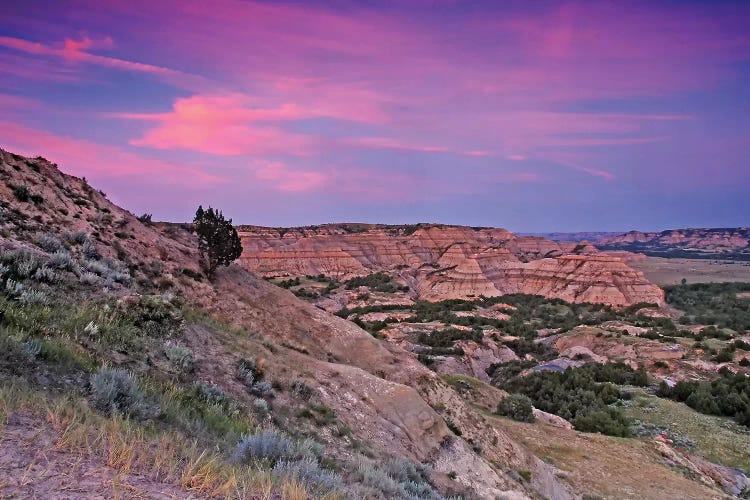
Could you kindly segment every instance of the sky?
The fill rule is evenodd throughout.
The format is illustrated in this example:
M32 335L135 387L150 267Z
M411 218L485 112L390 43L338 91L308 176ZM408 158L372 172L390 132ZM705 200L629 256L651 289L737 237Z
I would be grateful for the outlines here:
M48 158L69 174L84 176L112 200L136 214L152 213L155 220L188 221L199 204L221 208L235 223L286 226L339 222L408 223L425 222L504 227L519 232L652 230L683 227L750 226L750 1L516 1L394 0L381 2L212 0L4 0L0 2L0 147L13 152Z

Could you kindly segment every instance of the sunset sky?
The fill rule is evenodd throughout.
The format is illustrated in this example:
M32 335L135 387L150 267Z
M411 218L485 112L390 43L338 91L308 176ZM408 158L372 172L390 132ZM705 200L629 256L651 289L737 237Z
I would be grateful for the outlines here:
M300 2L149 0L0 0L0 147L18 153L43 156L105 191L112 200L137 214L150 211L159 220L189 221L199 203L219 206L238 223L287 226L346 221L393 223L435 222L504 227L521 232L644 229L750 225L750 1L583 1L579 2L408 0L377 2Z

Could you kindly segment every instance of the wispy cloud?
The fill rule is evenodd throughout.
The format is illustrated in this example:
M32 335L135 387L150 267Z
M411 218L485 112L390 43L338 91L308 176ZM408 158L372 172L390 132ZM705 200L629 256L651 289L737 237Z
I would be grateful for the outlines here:
M196 166L183 163L169 162L141 156L118 147L99 144L89 141L63 136L10 122L0 122L0 145L6 149L30 156L42 155L58 163L64 171L80 176L86 176L92 178L129 178L148 179L152 182L168 185L192 186L196 184L214 184L222 181L221 177L202 170Z
M58 47L13 37L0 36L0 46L28 54L39 56L50 56L62 59L69 64L82 63L111 68L116 70L156 75L180 86L187 86L191 84L202 84L206 81L203 77L162 66L124 59L94 54L86 50L92 48L111 47L113 42L110 38L96 41L86 38L79 40L67 39Z

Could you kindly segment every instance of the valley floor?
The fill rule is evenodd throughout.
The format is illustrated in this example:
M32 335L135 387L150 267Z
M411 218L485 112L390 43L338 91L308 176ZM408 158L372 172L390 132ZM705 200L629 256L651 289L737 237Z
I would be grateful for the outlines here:
M720 261L708 259L690 259L653 257L649 256L642 260L635 260L628 263L631 267L644 273L649 280L659 285L666 285L679 284L684 277L687 283L728 282L750 282L750 262L742 262Z

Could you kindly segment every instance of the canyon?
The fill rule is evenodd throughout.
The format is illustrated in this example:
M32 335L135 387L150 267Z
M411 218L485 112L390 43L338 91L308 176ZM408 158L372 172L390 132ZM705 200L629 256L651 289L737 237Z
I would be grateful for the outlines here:
M619 306L627 306L639 303L663 304L663 291L647 280L642 273L631 268L622 257L600 252L588 243L557 242L541 237L516 235L504 229L423 224L410 226L396 226L353 224L333 224L289 229L238 226L244 250L239 262L244 268L268 278L322 275L342 281L375 273L387 273L409 290L408 296L414 300L464 299L481 296L490 297L516 293L533 294L575 302L588 302Z

